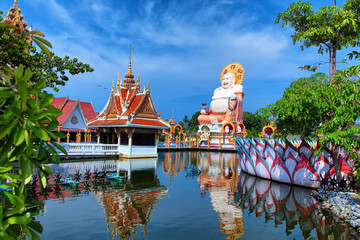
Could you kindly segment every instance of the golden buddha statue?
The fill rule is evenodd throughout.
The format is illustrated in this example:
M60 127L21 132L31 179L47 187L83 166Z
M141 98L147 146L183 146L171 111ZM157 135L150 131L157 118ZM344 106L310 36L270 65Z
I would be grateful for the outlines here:
M243 108L242 104L243 100L243 87L241 84L243 80L244 76L244 70L241 64L237 63L231 63L224 67L221 73L221 87L215 89L209 109L207 109L204 104L200 111L201 115L197 118L200 125L209 124L220 124L228 121L238 123L243 122Z

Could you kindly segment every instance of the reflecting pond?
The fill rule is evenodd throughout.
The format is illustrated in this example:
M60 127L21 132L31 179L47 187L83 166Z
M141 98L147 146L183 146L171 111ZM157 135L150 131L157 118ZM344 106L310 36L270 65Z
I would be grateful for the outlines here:
M36 218L45 227L41 239L266 239L358 239L356 232L340 221L330 216L319 208L319 203L309 195L312 190L277 183L253 177L241 172L236 154L212 152L161 152L158 158L152 159L118 160L98 160L69 161L53 166L54 173L60 173L62 177L74 179L81 174L80 184L55 184L51 177L48 188L41 194L37 187L31 186L28 190L29 198L28 205L37 206L41 212ZM108 176L101 176L105 171ZM95 180L94 175L98 176Z

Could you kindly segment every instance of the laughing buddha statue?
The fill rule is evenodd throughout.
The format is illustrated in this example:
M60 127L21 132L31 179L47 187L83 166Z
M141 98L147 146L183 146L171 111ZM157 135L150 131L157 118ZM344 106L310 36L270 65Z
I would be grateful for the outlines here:
M238 123L243 122L243 109L242 105L243 99L243 87L241 84L243 80L244 76L244 70L241 64L237 63L230 63L222 70L221 77L221 87L215 89L210 106L210 109L206 108L205 104L200 110L201 115L197 118L200 125L207 124L221 124L228 121Z

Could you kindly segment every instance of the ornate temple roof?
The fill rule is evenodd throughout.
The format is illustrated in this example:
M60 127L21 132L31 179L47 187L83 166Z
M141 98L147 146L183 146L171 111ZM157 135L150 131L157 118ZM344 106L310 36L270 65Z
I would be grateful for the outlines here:
M121 85L119 76L114 90L114 86L113 84L109 99L97 118L89 123L89 126L94 127L131 127L148 128L165 129L169 126L163 121L162 121L154 105L150 92L149 85L145 91L142 91L140 87L140 77L137 78L137 82L135 84L134 76L131 70L131 60L129 57L129 67L122 84Z
M16 0L14 0L14 4L13 5L8 12L7 16L4 18L4 22L10 24L14 25L20 28L20 32L22 31L26 31L27 23L26 21L23 21L24 16L21 14L21 10L18 6L18 1Z

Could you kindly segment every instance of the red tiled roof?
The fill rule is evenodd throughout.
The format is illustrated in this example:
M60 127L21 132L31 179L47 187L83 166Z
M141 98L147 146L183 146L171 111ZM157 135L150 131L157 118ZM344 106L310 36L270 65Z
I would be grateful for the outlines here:
M73 110L77 102L78 101L73 101L69 100L63 108L62 110L63 114L57 117L57 121L58 120L60 125L64 125L63 124L66 120Z
M138 119L136 118L131 121L131 125L138 125L155 126L168 127L168 126L161 122L161 121L153 119L152 120L144 119Z
M65 103L68 99L67 97L61 97L59 98L54 98L53 102L50 104L55 107L56 107L56 108L61 110Z
M81 105L82 110L87 121L92 120L96 118L96 115L92 105L92 103L80 102L80 107Z
M122 114L122 109L120 96L116 95L115 98L116 108L117 110L119 115Z
M77 129L65 128L61 128L60 131L65 132L83 132L86 130L84 129ZM90 128L91 133L92 132L95 132L95 129L94 128ZM56 130L57 132L57 127Z
M97 120L89 124L90 126L93 125L121 125L126 124L127 120L128 119L119 119L121 120L115 119L109 119L105 120Z
M136 93L136 88L126 89L127 88L122 88L120 89L120 93L121 95L123 100L126 101L131 101L131 100Z
M140 103L141 103L143 98L144 98L145 94L138 94L140 95L136 95L132 102L131 103L131 104L124 114L125 115L130 115L133 111L134 113L137 108L138 108Z

